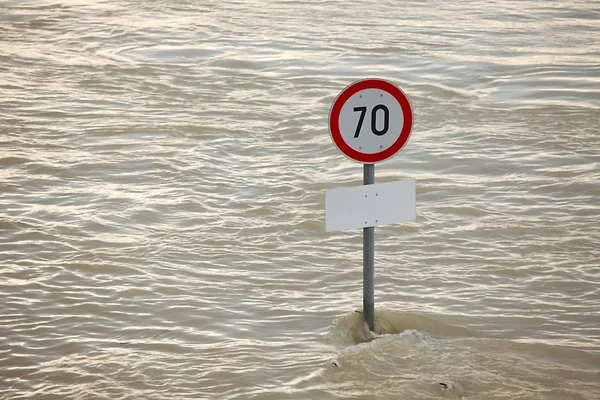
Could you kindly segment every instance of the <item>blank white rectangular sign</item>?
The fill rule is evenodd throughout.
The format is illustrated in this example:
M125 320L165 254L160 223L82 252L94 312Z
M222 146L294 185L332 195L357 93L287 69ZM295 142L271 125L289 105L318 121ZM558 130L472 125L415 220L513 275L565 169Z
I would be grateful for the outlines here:
M398 223L416 219L416 184L414 179L406 179L401 181L352 187L330 189L326 191L326 231L329 232Z

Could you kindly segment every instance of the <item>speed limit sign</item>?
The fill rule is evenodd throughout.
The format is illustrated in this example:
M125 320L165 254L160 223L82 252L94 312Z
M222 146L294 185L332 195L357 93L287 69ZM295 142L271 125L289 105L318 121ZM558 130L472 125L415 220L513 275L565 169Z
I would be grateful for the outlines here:
M379 79L367 79L353 83L342 91L335 100L331 108L329 116L329 130L333 142L342 153L351 159L364 164L372 164L386 160L396 154L407 142L411 133L413 122L413 115L411 106L407 97L398 87L387 81Z

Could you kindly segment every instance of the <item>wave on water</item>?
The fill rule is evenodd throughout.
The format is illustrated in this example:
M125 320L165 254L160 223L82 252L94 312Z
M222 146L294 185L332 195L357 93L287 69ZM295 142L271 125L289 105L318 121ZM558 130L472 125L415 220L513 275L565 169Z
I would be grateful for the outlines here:
M368 330L367 326L363 322L362 312L358 310L351 313L345 314L334 321L333 325L328 335L330 342L339 347L353 345L373 340L384 335L405 335L419 333L440 336L472 336L476 334L473 331L464 327L447 324L438 319L424 315L392 310L377 310L374 322L374 332Z
M367 396L377 386L379 398L414 398L416 392L420 398L484 399L488 398L507 399L523 398L542 399L587 399L584 394L593 392L591 383L596 375L600 377L600 357L565 347L536 342L528 343L512 340L487 337L473 330L448 324L437 317L383 309L376 314L375 332L369 332L362 320L362 314L358 312L347 313L335 320L327 335L328 341L339 349L337 355L325 362L318 379L324 379L333 390L351 397ZM577 374L567 368L578 363Z

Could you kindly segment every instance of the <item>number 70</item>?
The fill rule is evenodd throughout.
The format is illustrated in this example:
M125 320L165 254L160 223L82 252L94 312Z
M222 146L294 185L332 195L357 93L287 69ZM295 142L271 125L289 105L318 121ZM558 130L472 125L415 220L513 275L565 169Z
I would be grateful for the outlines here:
M389 128L389 111L388 107L382 104L380 104L372 108L371 115L371 131L376 135L381 136L386 134ZM353 110L355 112L360 112L358 123L355 131L354 138L358 138L362 127L367 110L367 106L363 106L359 107L354 107ZM377 128L377 114L380 110L383 111L383 127L381 130Z

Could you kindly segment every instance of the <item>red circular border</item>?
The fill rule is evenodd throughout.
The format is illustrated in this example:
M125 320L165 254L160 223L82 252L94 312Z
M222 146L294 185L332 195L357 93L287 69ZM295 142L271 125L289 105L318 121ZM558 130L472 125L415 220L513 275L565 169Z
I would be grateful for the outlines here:
M413 120L413 115L411 106L405 94L396 86L386 81L379 79L367 79L353 83L342 91L335 100L331 108L329 118L329 129L332 140L338 149L346 156L355 161L363 163L375 163L383 161L393 156L405 145L409 138L412 130ZM392 95L399 103L403 114L404 120L402 129L398 138L391 146L381 152L369 154L360 152L353 149L343 140L339 127L339 118L341 110L344 104L351 96L360 91L366 89L380 89Z

